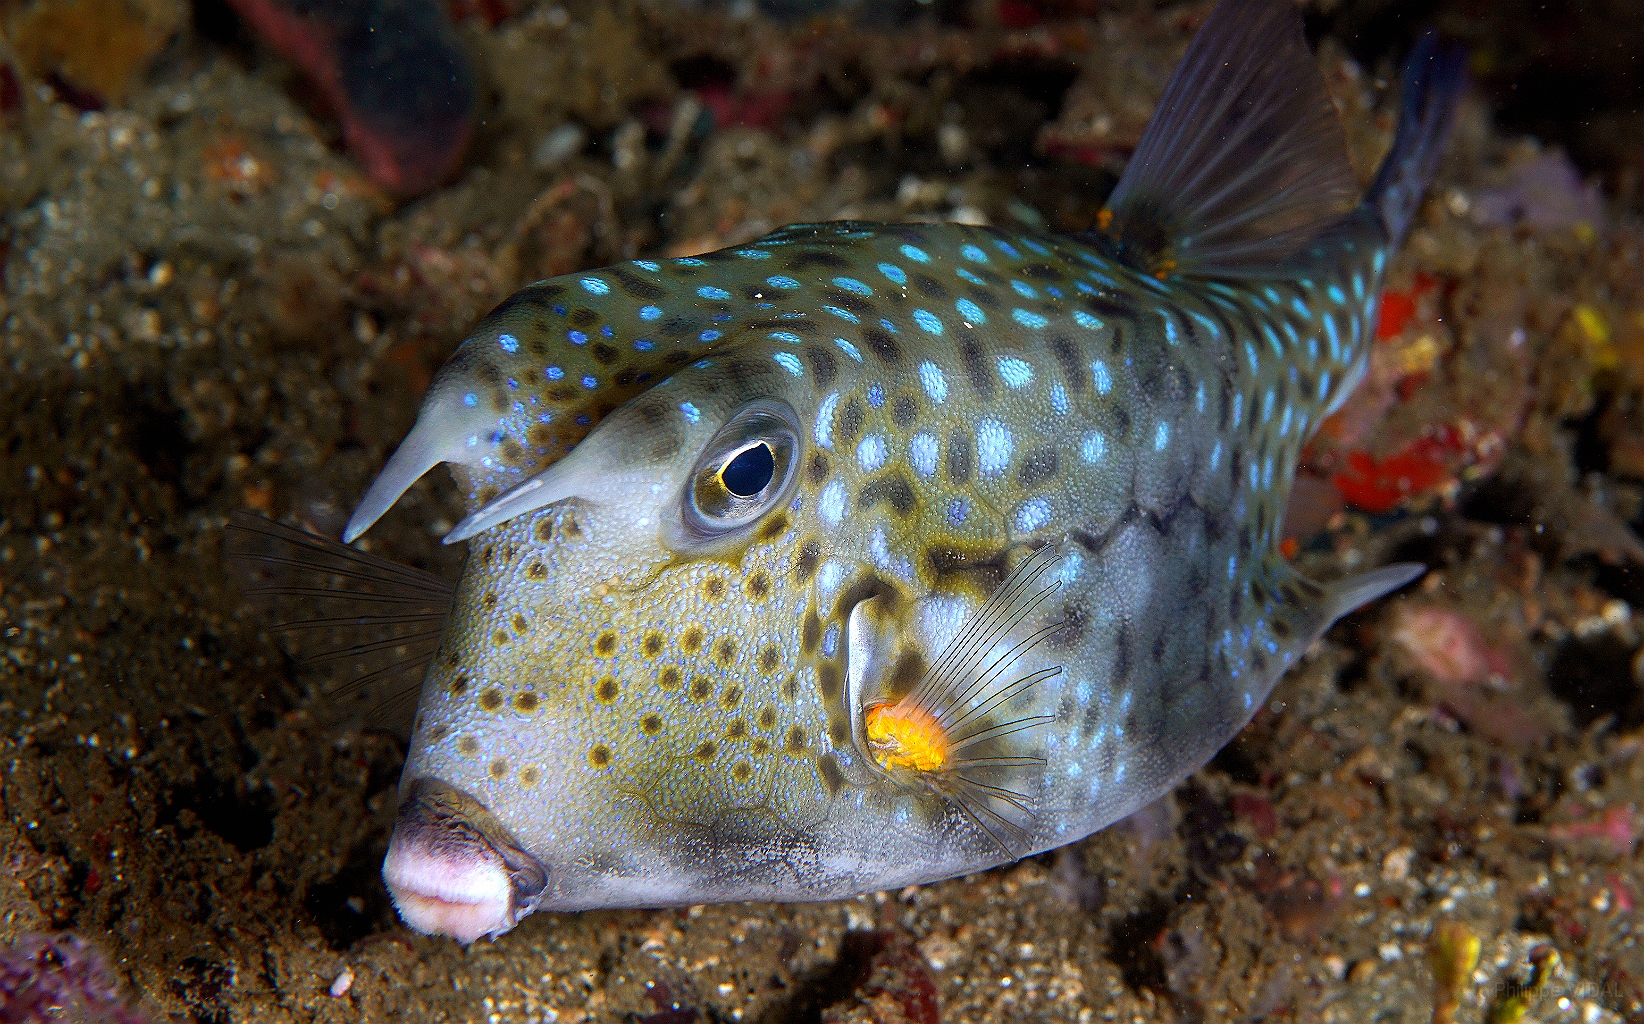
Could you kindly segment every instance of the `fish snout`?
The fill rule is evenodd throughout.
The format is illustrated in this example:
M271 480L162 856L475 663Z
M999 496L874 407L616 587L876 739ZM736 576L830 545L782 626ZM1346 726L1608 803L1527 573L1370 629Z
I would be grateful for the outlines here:
M400 807L383 866L383 876L399 915L408 926L422 934L446 934L465 944L506 932L534 909L548 882L547 868L516 842L511 834L477 798L434 777L417 778Z

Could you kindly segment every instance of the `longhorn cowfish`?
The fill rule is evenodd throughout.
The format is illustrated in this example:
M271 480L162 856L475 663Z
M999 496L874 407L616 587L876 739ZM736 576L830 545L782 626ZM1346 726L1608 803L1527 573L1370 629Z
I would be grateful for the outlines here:
M1154 800L1201 766L1246 723L1288 665L1339 616L1414 579L1420 567L1398 564L1325 586L1300 576L1277 551L1283 512L1302 443L1363 375L1383 276L1430 178L1462 80L1458 55L1427 36L1408 61L1397 137L1372 187L1360 197L1339 124L1294 8L1283 0L1223 0L1197 34L1096 226L1086 235L1024 234L963 225L835 223L792 226L745 245L692 258L636 261L528 285L487 316L438 374L411 431L355 512L343 539L354 540L430 467L449 462L472 510L450 535L471 552L423 683L383 876L406 923L467 942L506 931L530 911L837 898L969 873L1077 840Z

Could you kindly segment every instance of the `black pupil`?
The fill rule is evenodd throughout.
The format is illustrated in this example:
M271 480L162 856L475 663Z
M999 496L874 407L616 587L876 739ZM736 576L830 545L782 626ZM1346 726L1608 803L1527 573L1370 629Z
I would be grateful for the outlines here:
M737 497L748 498L758 495L768 486L774 474L774 455L769 445L758 443L740 452L728 461L721 471L721 479L727 490Z

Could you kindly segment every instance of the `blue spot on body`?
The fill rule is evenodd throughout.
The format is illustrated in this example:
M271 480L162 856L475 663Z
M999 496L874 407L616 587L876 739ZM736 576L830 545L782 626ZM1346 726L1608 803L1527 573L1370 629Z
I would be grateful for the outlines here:
M597 382L596 378L590 375L586 375L581 378L581 383L585 388L592 389L597 387Z
M674 260L675 265L691 267L701 267L707 265L705 261L694 257L682 258Z
M878 324L888 332L892 334L899 334L899 328L890 320L885 318L881 318Z
M1059 414L1066 414L1069 407L1067 395L1062 383L1054 383L1051 390L1051 400L1053 409Z
M969 511L969 502L965 499L961 498L950 501L947 510L947 518L952 525L959 525L964 523L968 517Z
M837 346L855 361L862 362L862 357L858 349L850 342L843 338L835 338L834 340Z
M860 322L858 317L854 314L837 306L829 305L825 305L820 307L825 311L842 319L854 324Z
M1020 252L1013 246L1002 240L995 240L994 244L997 249L1012 259L1020 259Z
M647 339L641 338L634 341L634 348L639 351L650 351L653 347L653 343Z
M643 307L639 311L639 315L642 320L653 321L660 318L663 314L662 309L654 305L648 305Z
M929 262L930 258L929 255L917 247L910 244L905 244L900 247L900 251L904 257L908 258L921 263Z
M1043 245L1030 239L1021 239L1022 245L1038 255L1049 255L1049 249Z
M943 373L934 363L926 361L920 364L918 370L924 390L934 403L940 404L944 401L947 394L947 387Z
M740 256L746 259L755 259L757 260L770 258L770 254L759 250L751 249L736 250L736 255Z
M985 287L987 284L984 279L964 267L956 268L956 275L962 279L972 284Z
M802 344L803 339L796 334L786 331L776 331L768 334L768 338L795 345Z
M703 286L697 289L697 294L703 298L713 300L725 300L730 298L730 293L724 289L714 286Z
M1021 359L1013 357L1001 357L998 361L999 372L1006 385L1014 389L1019 389L1032 381L1034 374L1030 364Z
M563 376L563 370L557 366L549 366L546 370L546 375L549 380L560 380Z
M1010 282L1013 290L1018 294L1026 298L1037 298L1037 291L1031 286L1019 280L1013 280Z
M518 351L518 340L511 334L504 333L499 335L498 340L499 345L505 352L514 353Z
M699 340L706 342L710 342L716 340L721 336L721 332L717 330L708 330L703 332L699 336Z
M1311 319L1311 313L1307 306L1299 295L1291 300L1291 306L1299 316L1305 319Z
M1157 424L1156 428L1154 441L1156 450L1161 451L1168 446L1170 434L1170 426L1168 422L1161 421Z
M1012 318L1021 325L1035 329L1043 328L1048 325L1048 319L1042 315L1020 308L1015 308L1012 313Z
M1073 314L1074 321L1082 327L1092 330L1100 329L1103 325L1103 321L1087 312L1080 310L1076 310Z
M931 334L936 335L942 334L944 329L943 323L935 314L923 309L916 309L913 314L915 321L922 329Z
M1345 295L1341 287L1337 284L1331 284L1326 288L1326 293L1332 302L1340 304L1345 303Z
M881 262L876 266L881 274L889 280L898 285L904 285L907 279L906 274L901 268L893 264Z
M766 283L774 288L785 290L795 289L800 287L800 283L793 278L781 275L766 278Z
M477 404L477 396L472 393L464 394L463 401L464 405L468 407L475 407Z
M982 263L988 262L989 257L981 248L973 244L967 244L961 250L961 254L967 259L973 262Z
M956 302L956 310L964 319L975 324L982 324L986 322L986 315L976 303L969 299L961 299Z
M882 407L885 399L883 388L877 383L870 383L867 394L870 405L875 408Z
M803 370L799 358L792 353L783 351L774 354L772 359L794 376L798 377L802 376Z
M588 341L587 336L584 332L573 330L568 332L567 337L574 344L579 345L583 345Z
M699 421L701 413L691 402L683 402L679 407L688 422L695 423Z
M1092 363L1093 380L1099 394L1106 395L1111 391L1112 381L1110 373L1104 361L1098 360Z
M580 280L581 287L586 291L595 295L604 295L609 293L610 289L609 285L601 279L593 277L587 277Z
M834 277L831 282L836 286L846 291L862 296L870 296L874 293L870 287L857 279L846 277Z
M551 307L551 309L556 315L563 316L567 314L567 308L561 304L556 304Z

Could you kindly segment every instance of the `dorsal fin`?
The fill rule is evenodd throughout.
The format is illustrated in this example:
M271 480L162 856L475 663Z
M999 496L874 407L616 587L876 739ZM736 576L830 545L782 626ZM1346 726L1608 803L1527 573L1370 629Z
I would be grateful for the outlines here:
M1287 256L1353 208L1358 195L1339 119L1303 34L1300 13L1289 0L1221 0L1198 32L1169 82L1135 152L1098 223L1101 230L1118 243L1122 256L1150 272L1234 277L1251 275Z

